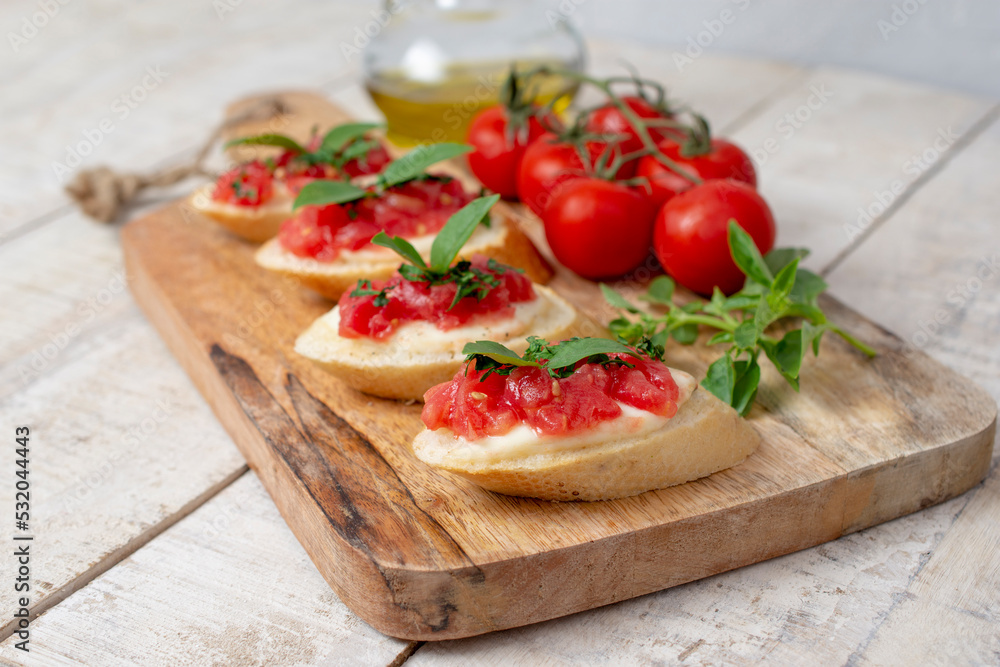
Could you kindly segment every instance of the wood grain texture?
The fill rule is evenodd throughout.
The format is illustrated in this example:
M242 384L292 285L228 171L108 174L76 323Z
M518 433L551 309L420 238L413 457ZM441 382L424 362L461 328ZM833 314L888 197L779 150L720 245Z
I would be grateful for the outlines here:
M1000 147L1000 125L995 108L990 127L885 223L861 248L831 274L830 279L865 312L877 313L910 345L958 369L982 383L996 399L1000 399L1000 364L995 349L1000 327L1000 235L995 222L1000 193L984 173L990 173ZM937 547L928 554L907 587L858 651L858 664L883 664L889 661L929 661L935 664L993 664L1000 658L1000 605L1000 472L995 451L992 469L984 484L967 494L954 520L943 531ZM876 297L904 291L909 295L905 301Z
M830 299L825 304L833 319L875 346L881 355L871 363L832 339L803 376L803 394L785 391L770 372L751 420L766 442L745 464L701 481L616 502L556 504L493 495L427 468L414 459L406 444L419 429L418 408L355 394L292 353L295 335L330 304L260 271L252 264L252 247L197 219L186 220L174 206L128 226L123 237L135 294L262 479L285 518L342 599L373 626L396 637L445 639L535 622L667 587L810 546L949 498L978 482L986 472L993 439L995 403L981 390ZM559 273L552 284L593 318L608 319L593 284ZM713 354L700 346L672 351L671 364L700 375ZM768 530L746 532L753 525L768 525Z
M15 649L10 640L0 647L0 664L35 665L386 665L407 648L407 643L383 636L357 619L326 585L283 522L255 476L249 472L183 520L34 623L29 655Z

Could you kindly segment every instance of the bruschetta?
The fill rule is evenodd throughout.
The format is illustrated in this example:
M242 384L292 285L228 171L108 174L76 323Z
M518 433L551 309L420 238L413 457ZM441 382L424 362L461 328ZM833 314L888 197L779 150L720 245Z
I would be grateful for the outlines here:
M456 253L467 257L468 238L498 197L476 199L456 213L434 239L429 255L438 261L428 265L405 240L380 234L374 238L375 245L397 259L389 280L362 279L342 294L336 307L313 323L296 341L295 350L361 392L394 399L420 399L431 386L447 380L463 365L465 343L481 338L505 341L523 352L529 335L559 338L607 331L579 313L568 302L549 289L532 283L522 271L480 254L455 261ZM409 262L400 266L400 255Z
M377 174L391 161L383 144L369 134L377 125L369 123L351 123L333 128L324 135L315 135L305 147L285 135L271 134L240 138L228 143L226 147L240 145L267 146L281 150L274 157L253 160L239 164L219 176L217 180L196 190L189 199L190 206L242 238L254 242L262 242L274 237L283 222L292 216L294 200L302 187L316 180L348 180Z
M372 244L371 240L379 232L405 238L424 259L428 258L436 235L451 216L477 197L477 193L467 191L459 181L449 176L429 174L423 170L426 165L466 152L469 147L456 144L437 144L417 149L390 164L368 188L339 183L313 183L304 187L297 199L298 208L294 217L283 223L277 236L257 250L256 261L262 267L296 280L334 301L361 279L388 280L400 261L390 250ZM494 212L471 235L463 252L468 256L478 253L522 269L534 281L545 284L552 275L551 268L516 224L506 215Z
M760 440L754 429L729 406L698 385L694 377L614 341L598 339L572 339L555 345L534 339L523 357L488 340L467 346L468 362L452 379L427 391L422 416L426 428L413 441L414 454L427 464L465 478L482 487L500 493L551 500L603 500L629 496L690 481L739 464L754 451Z

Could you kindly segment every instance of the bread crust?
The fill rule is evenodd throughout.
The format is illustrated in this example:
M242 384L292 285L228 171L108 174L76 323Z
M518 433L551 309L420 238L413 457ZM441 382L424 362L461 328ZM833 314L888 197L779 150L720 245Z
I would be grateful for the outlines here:
M259 207L243 207L216 203L211 197L211 190L213 186L209 185L198 189L188 199L188 204L197 212L211 219L238 236L254 243L262 243L276 236L282 223L292 216L292 200L286 197L279 197Z
M360 279L386 280L393 275L401 262L399 257L388 252L378 261L352 262L322 262L314 259L299 257L285 250L276 239L270 239L257 252L255 258L260 266L286 277L290 278L332 300L336 300L346 291L353 288ZM498 233L492 236L488 244L476 245L474 236L462 254L481 253L502 262L525 270L525 274L535 283L546 284L554 274L551 267L513 220L504 215L498 215L493 224L498 226Z
M453 351L436 354L422 354L418 356L387 341L386 355L381 358L363 355L333 354L323 350L324 340L336 333L329 322L323 322L321 318L302 334L296 342L295 351L359 391L381 397L396 399L423 400L424 393L433 386L451 380L465 361L461 349L466 341L461 341ZM552 340L578 336L607 335L607 330L574 309L571 305L548 288L535 286L539 298L547 301L542 307L549 312L565 313L553 326L541 331L530 331L517 338L521 342L527 335L537 335ZM399 363L388 355L408 357L406 363ZM518 351L524 350L525 344L509 342Z
M641 436L623 436L575 451L541 453L529 457L471 463L451 461L448 456L454 441L450 432L425 430L416 436L412 446L417 457L429 465L463 477L484 488L504 494L560 501L594 501L625 497L698 479L740 463L755 450L759 443L759 435L735 410L704 389L698 388L664 427Z

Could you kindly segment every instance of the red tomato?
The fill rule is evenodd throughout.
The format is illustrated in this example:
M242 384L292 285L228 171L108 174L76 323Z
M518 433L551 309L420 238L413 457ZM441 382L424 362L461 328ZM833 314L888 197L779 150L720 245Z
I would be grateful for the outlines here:
M733 218L751 237L763 255L774 246L776 230L772 214L767 204L754 188L744 183L728 180L713 180L694 187L673 197L661 208L654 225L654 244L656 254L664 268L678 283L700 294L710 295L716 285L727 295L742 288L745 277L733 261L728 244L728 221Z
M544 211L552 197L556 186L571 180L586 177L588 169L601 157L604 151L612 149L606 143L594 141L586 143L591 165L584 166L576 146L571 143L558 141L553 133L545 133L530 145L525 152L518 172L517 189L521 201L528 205L537 215L542 216ZM623 176L620 170L617 175Z
M648 197L622 184L593 178L581 178L566 182L558 188L543 217L547 239L556 258L569 269L584 277L594 279L611 277L624 274L640 265L650 252L652 237L652 226L656 211Z
M756 187L756 175L753 163L744 151L734 144L723 139L712 139L710 152L702 155L687 157L682 154L681 145L671 140L664 140L657 145L664 155L704 180L729 179L743 182ZM647 155L639 160L636 176L648 178L650 185L648 190L656 205L660 206L673 196L691 188L693 184L683 177L675 173L661 163L652 155Z
M529 118L527 128L522 127L512 137L508 137L508 114L504 107L499 105L485 109L474 118L468 130L467 142L476 149L467 155L470 169L483 185L505 198L514 199L518 197L517 182L518 171L526 148L546 131L535 117Z
M636 131L621 110L614 103L610 103L593 111L588 119L586 127L587 131L598 134L606 135L605 140L612 141L612 135L626 135L620 143L622 154L625 155L643 149L643 144ZM626 106L642 119L663 118L667 117L643 99L639 97L629 96L622 99ZM650 134L655 141L663 138L663 131L650 129Z

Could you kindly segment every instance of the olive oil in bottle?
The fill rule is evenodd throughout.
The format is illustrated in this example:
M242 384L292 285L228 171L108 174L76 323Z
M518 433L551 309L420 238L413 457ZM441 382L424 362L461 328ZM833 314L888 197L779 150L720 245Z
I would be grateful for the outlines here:
M545 9L544 4L521 0L411 0L402 4L387 4L386 14L390 18L364 51L365 85L375 104L386 114L389 139L404 147L426 142L465 141L468 125L479 110L499 103L499 93L513 65L521 73L544 64L556 70L582 71L585 58L582 41L571 25ZM575 89L563 76L533 76L529 95L542 105L558 97L554 106L558 112L568 106Z

